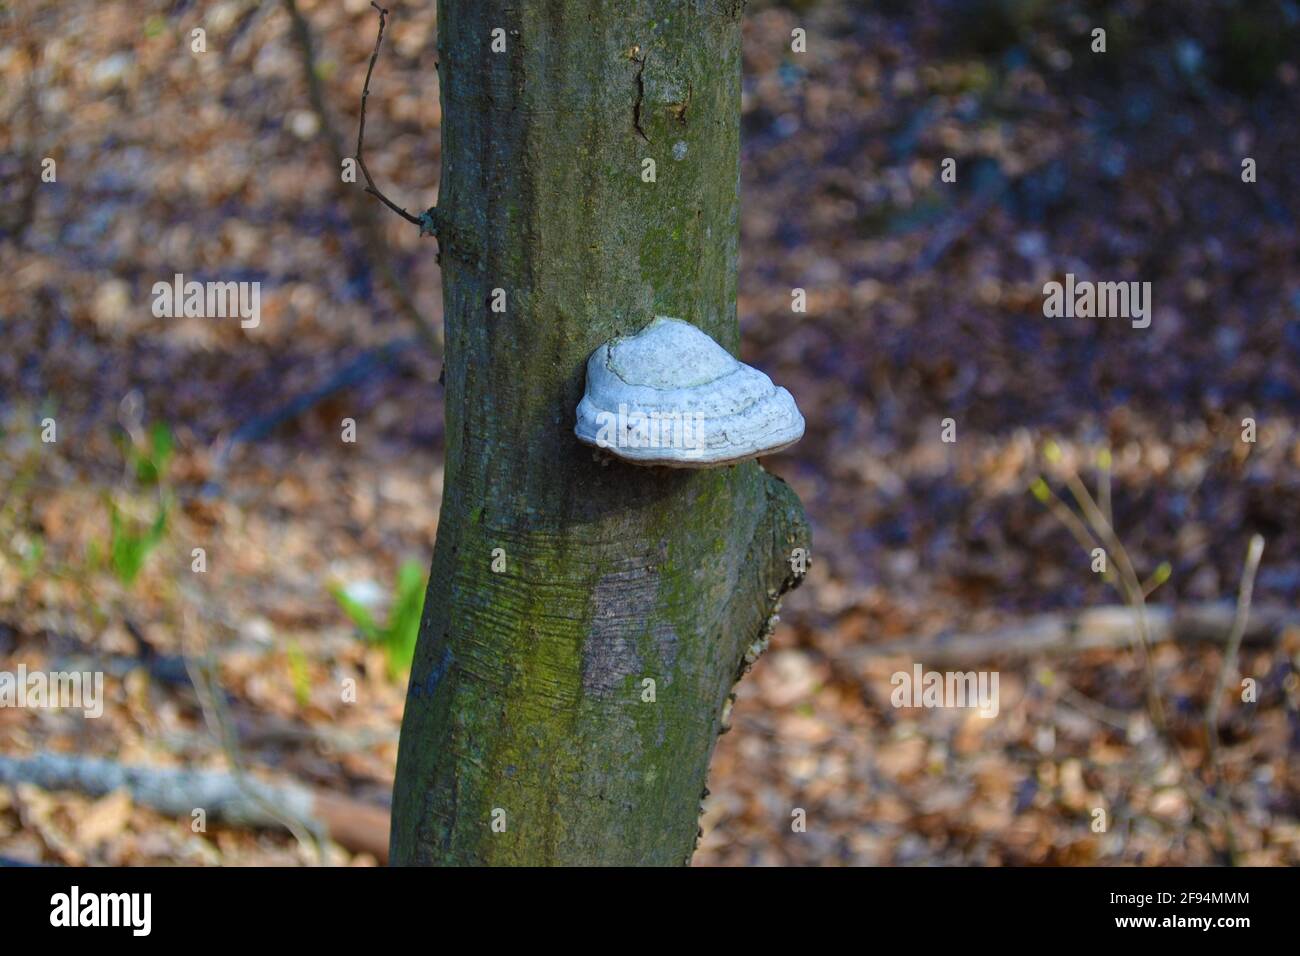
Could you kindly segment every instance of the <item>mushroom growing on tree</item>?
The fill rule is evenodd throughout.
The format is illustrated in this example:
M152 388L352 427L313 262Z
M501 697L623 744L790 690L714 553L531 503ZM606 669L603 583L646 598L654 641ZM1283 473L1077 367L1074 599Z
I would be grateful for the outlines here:
M635 464L688 468L713 467L732 464L784 449L802 437L805 423L787 389L776 387L766 374L739 361L695 326L675 319L658 317L638 334L601 345L587 362L586 389L576 413L575 433L579 439Z
M391 858L397 864L682 864L692 856L708 765L735 684L764 645L782 596L802 580L809 543L808 525L796 495L751 459L727 468L646 468L594 455L574 438L574 411L583 397L588 359L603 342L632 350L649 315L681 316L702 338L680 352L681 369L736 375L741 41L742 0L644 0L622 3L441 0L438 14L443 166L438 207L415 217L379 194L358 155L369 189L439 243L445 320L446 470L437 539L401 734L392 811ZM803 424L787 395L752 369L735 380L779 429L742 429L750 452L795 439ZM685 338L686 332L658 325L650 334Z

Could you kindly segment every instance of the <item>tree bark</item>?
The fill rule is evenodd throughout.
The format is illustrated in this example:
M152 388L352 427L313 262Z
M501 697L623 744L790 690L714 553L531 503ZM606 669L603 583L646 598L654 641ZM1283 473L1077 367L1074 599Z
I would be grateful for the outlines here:
M711 471L628 466L579 443L572 434L588 356L605 340L636 332L658 314L686 319L736 354L739 342L736 302L739 206L740 16L743 0L553 0L441 0L438 12L444 170L436 219L443 276L446 334L446 470L444 499L401 737L393 806L392 861L401 864L684 864L691 858L709 760L734 683L765 644L780 598L801 580L790 553L808 546L808 528L796 495L752 461ZM495 28L505 29L506 52L491 51ZM496 288L505 292L505 314L490 309ZM655 159L656 182L642 181L646 158Z

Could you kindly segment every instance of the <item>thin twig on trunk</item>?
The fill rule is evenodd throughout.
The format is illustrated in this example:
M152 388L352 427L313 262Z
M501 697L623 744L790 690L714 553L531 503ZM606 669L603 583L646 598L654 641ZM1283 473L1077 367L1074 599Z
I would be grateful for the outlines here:
M371 5L379 12L379 25L376 41L369 63L362 95L356 153L356 160L367 182L366 192L375 196L392 210L411 223L420 227L422 232L426 231L426 222L414 216L390 200L376 187L363 158L363 149L366 115L366 107L371 79L381 46L389 11L372 1Z
M413 322L433 352L442 353L442 337L440 329L415 306L402 281L393 268L388 244L374 214L374 207L352 189L340 188L340 194L354 227L361 237L362 254L377 273L403 315ZM310 23L298 7L296 0L283 0L292 25L291 33L298 48L310 105L318 120L320 137L332 155L336 169L348 158L344 151L344 139L328 106L316 66L315 47ZM343 188L341 180L335 184Z

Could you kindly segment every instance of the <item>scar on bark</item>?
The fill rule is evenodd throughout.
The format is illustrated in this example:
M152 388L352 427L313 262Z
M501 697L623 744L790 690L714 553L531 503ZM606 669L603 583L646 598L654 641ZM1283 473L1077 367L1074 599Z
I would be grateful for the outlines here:
M641 114L645 91L644 80L644 72L648 56L648 52L642 57L640 44L638 44L632 46L628 53L628 58L637 64L638 68L634 78L637 90L636 96L633 107L633 129L647 143L651 142L642 127Z

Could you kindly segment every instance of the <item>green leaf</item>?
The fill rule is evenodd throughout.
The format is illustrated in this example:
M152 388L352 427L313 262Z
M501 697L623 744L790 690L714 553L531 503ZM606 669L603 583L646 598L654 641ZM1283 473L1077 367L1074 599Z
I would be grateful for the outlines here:
M418 638L428 577L418 562L407 561L400 565L386 622L381 626L375 621L368 608L349 596L341 585L330 585L329 591L366 640L382 648L385 653L390 677L395 680L410 669Z
M329 591L344 612L367 640L375 643L379 637L379 630L369 611L365 606L348 595L343 587L336 585L330 585Z
M174 451L174 442L171 430L165 423L158 422L151 427L149 447L147 454L142 454L133 448L128 451L134 464L137 480L144 484L157 485L163 478Z
M21 559L22 574L24 578L30 578L40 565L44 552L44 541L39 537L34 537L28 542Z
M399 570L394 604L390 612L386 638L390 664L390 672L396 676L410 668L418 637L423 608L427 577L420 564L414 561L404 562Z
M159 544L165 532L168 514L168 505L165 501L160 505L158 514L147 530L139 531L134 523L124 518L116 504L111 499L107 502L110 510L110 528L109 561L114 572L121 582L129 586L136 580L149 555Z
M291 680L294 690L296 700L300 707L306 707L310 701L310 691L311 685L306 656L296 641L292 641L288 645L286 650Z

